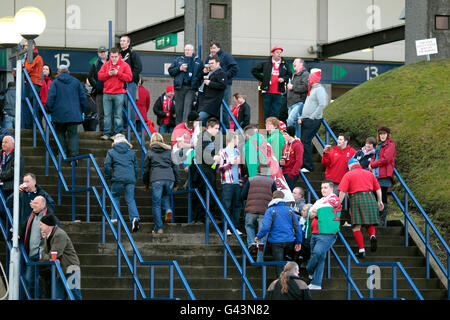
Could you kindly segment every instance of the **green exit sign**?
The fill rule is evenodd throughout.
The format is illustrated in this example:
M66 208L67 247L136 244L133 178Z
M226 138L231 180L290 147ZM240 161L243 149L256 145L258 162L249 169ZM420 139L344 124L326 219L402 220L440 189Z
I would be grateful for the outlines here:
M172 46L176 46L177 44L177 34L175 33L171 33L158 38L157 37L155 41L156 43L156 49L161 49Z

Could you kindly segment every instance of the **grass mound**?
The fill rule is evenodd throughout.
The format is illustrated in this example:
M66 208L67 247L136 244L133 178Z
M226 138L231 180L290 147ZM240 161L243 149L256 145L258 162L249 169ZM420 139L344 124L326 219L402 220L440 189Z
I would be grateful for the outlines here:
M396 168L434 223L439 225L447 240L449 239L450 212L450 167L449 163L450 155L449 139L450 117L450 59L440 59L429 62L423 61L396 68L377 77L349 91L327 106L324 113L325 118L335 133L343 132L349 134L352 139L351 145L357 149L361 148L368 136L376 136L378 127L383 125L391 128L391 135L396 144ZM396 192L400 190L397 180L394 187Z

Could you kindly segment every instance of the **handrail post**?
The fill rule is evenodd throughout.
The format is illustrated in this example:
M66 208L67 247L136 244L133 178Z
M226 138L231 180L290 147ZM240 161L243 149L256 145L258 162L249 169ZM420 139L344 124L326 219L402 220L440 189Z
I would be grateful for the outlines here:
M137 256L135 252L133 250L133 274L137 276ZM133 299L136 300L137 298L137 285L135 281L133 279Z
M75 161L71 161L72 169L72 191L76 189L76 178ZM72 192L72 221L75 221L76 219L76 201L75 194L76 193Z
M150 298L154 299L154 265L151 265L150 268Z
M206 187L205 185L206 191L206 200L205 219L205 244L208 245L209 245L209 221L208 212L210 208L210 191Z
M49 152L46 147L45 150L46 150L45 155L45 175L48 176L49 174ZM46 138L46 142L49 146L49 131L50 131L47 124L46 128L46 132L45 133L46 135L45 140Z
M405 247L408 247L409 245L408 227L407 214L408 216L408 194L405 188L404 190L404 210L405 220L404 224L405 228Z
M191 171L192 166L191 166L189 167L188 168L187 175L188 183L187 188L188 186L188 191L187 195L188 199L188 221L186 222L190 223L191 222L192 206L192 192L191 181L192 177Z
M102 234L101 239L103 245L106 241L106 232L105 227L106 220L105 216L101 211L102 221ZM106 202L105 197L106 191L104 187L102 185L102 209L103 207L106 211Z
M267 267L268 266L264 265L262 267L262 297L260 298L264 299L265 298L266 290L266 283Z
M351 289L350 285L351 269L351 258L349 253L347 249L347 300L350 300L351 298Z
M174 295L174 289L173 268L173 264L170 264L169 267L169 298L172 299L173 299Z
M90 185L90 163L89 158L86 158L86 173L87 179L86 186L88 189L88 191L86 191L86 222L90 222L90 189L89 191Z
M392 267L392 283L393 299L396 299L397 297L397 280L396 271L396 267L394 264Z
M328 279L331 279L331 252L329 249L327 252L327 275Z
M425 242L426 250L426 278L429 279L430 277L430 271L429 246L430 246L429 241L429 225L427 220L425 223L425 224L426 244Z
M121 278L121 253L119 244L121 243L121 220L118 215L118 212L117 215L117 255L117 266L118 278Z
M61 204L61 187L62 181L60 176L58 174L58 206L62 205ZM60 151L58 151L58 166L57 170L61 170L61 158L62 156Z
M246 276L246 258L247 258L244 252L244 250L242 250L242 255L243 259L242 266L241 286L242 286L242 300L245 300L246 294L245 282L244 280Z

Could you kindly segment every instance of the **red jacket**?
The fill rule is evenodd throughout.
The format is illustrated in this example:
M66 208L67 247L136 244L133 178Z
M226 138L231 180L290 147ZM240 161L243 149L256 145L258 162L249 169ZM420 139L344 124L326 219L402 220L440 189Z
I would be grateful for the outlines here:
M49 77L45 77L43 81L42 82L41 91L40 89L39 96L41 101L44 107L46 107L46 104L49 90L52 79Z
M37 49L33 49L33 60L32 64L28 64L28 59L25 60L24 66L29 75L32 82L32 83L37 85L41 85L42 74L43 68L43 60L41 56L39 54Z
M346 148L342 149L336 145L329 153L324 153L321 161L322 165L326 168L325 174L325 178L339 184L342 178L348 170L348 163L349 159L353 157L356 153L355 149L348 145Z
M132 74L130 66L119 57L118 63L114 66L110 60L103 65L98 73L98 79L104 82L104 86L103 93L112 94L117 94L126 93L124 86L124 82L132 82ZM118 74L113 76L108 75L111 68L114 68L118 70Z
M379 173L377 177L379 179L388 177L393 178L393 173L394 169L396 152L394 140L388 139L382 144L378 157L378 160L374 161L376 157L373 157L370 164L371 168L376 169L374 168L379 168Z
M146 122L148 121L147 116L148 111L150 106L150 95L148 90L143 87L143 85L142 85L138 87L138 100L136 100L136 104L138 108L141 113L144 120ZM136 116L136 120L140 120L138 116Z
M303 156L304 150L302 142L298 139L295 139L291 144L285 143L283 147L282 159L285 159L285 164L282 168L282 174L288 174L289 178L291 178L299 174L299 170L301 169L303 162Z

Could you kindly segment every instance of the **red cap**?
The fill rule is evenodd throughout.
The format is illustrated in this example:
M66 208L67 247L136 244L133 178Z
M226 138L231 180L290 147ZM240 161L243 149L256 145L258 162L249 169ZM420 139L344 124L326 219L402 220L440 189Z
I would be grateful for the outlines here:
M167 93L174 92L174 86L173 85L169 85L166 87L166 91Z
M272 53L277 50L281 50L283 53L283 48L278 46L276 46L272 48L271 53Z
M285 123L281 121L279 121L279 130L282 131L287 129L287 127Z

